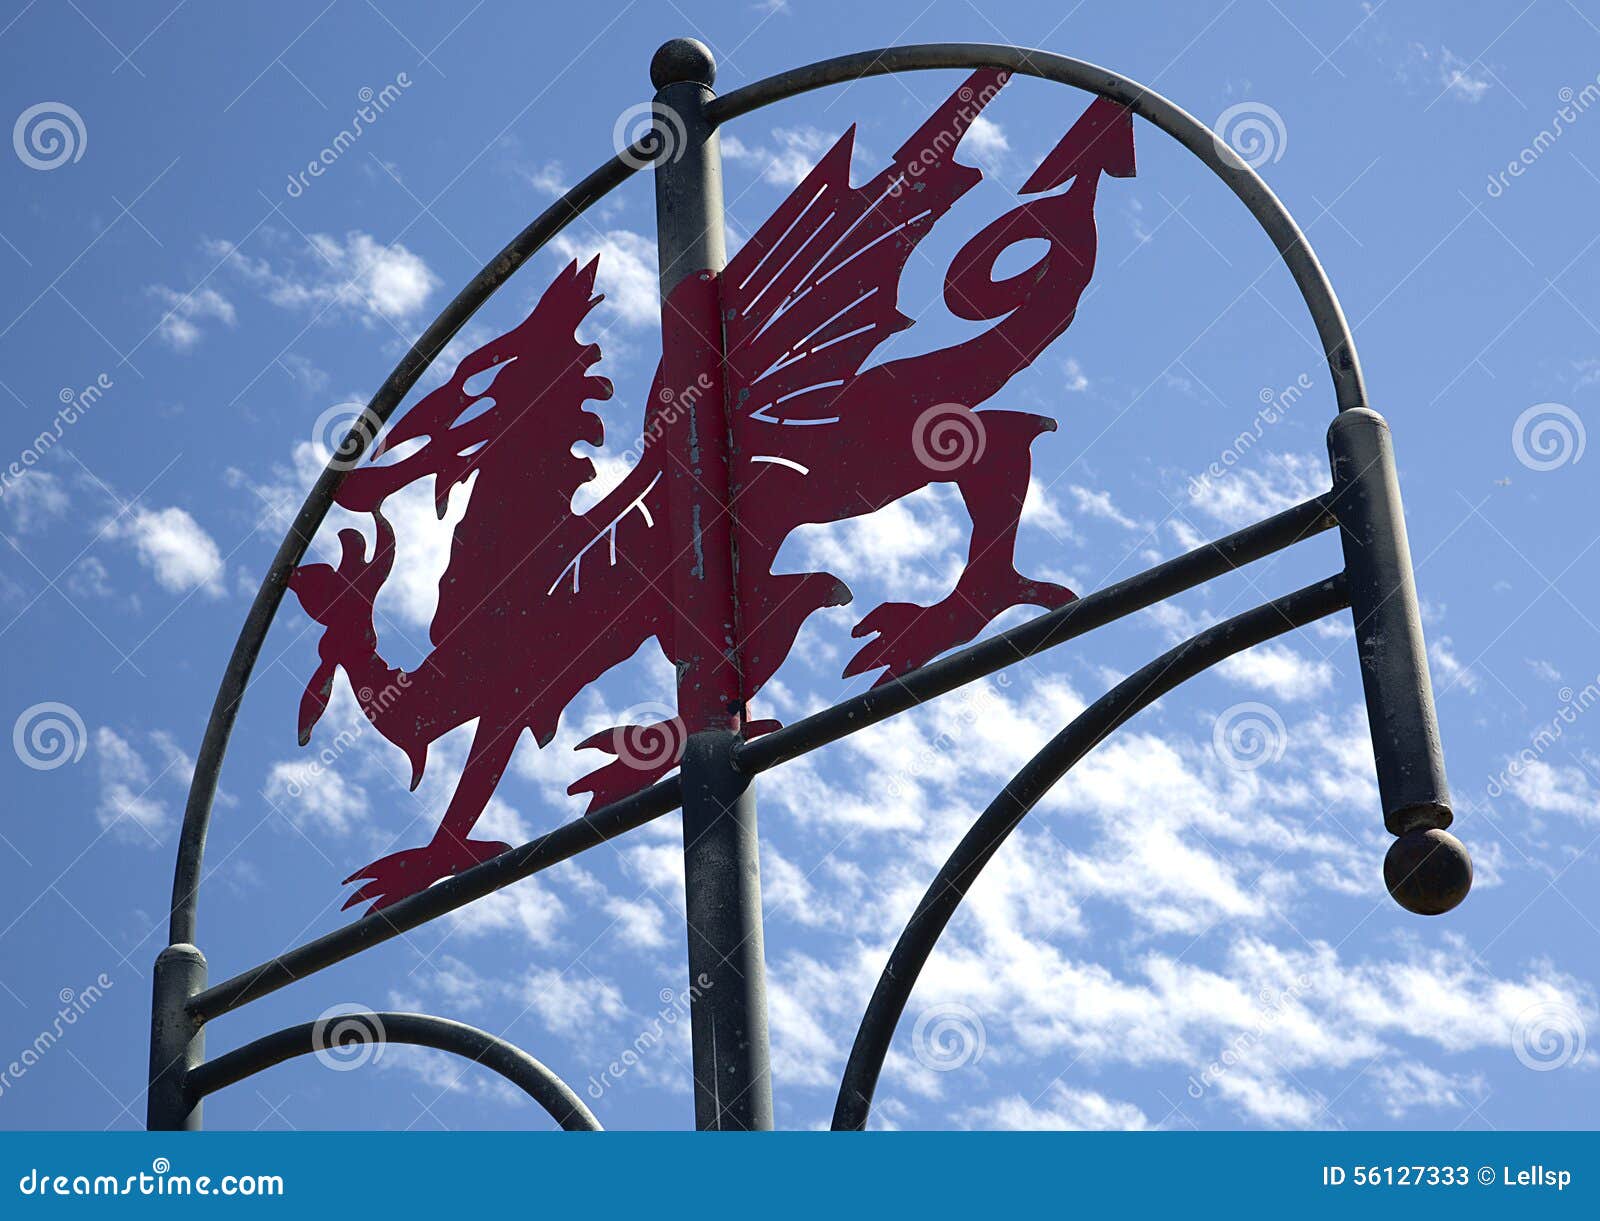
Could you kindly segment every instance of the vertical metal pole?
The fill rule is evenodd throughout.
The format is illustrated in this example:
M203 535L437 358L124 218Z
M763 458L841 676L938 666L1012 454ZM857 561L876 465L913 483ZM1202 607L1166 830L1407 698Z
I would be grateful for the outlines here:
M202 1125L202 1107L198 1101L191 1103L184 1088L186 1073L204 1059L204 1027L187 1012L187 1001L205 988L207 981L207 962L201 951L192 944L180 943L167 946L158 956L154 969L150 1063L147 1096L147 1130L199 1130Z
M732 752L739 735L726 731L708 731L689 736L682 765L687 927L696 1127L702 1130L771 1130L773 1126L756 813L752 780L736 768Z
M659 151L655 169L663 335L663 403L677 417L669 432L683 441L665 457L674 536L682 552L674 566L679 711L688 733L682 764L686 905L696 1128L770 1131L773 1125L756 815L752 782L733 763L744 707L739 661L735 526L730 501L729 432L723 370L725 353L718 275L726 264L720 157L715 129L705 117L716 69L708 48L693 39L665 43L652 60Z
M1410 910L1430 915L1455 907L1470 887L1471 865L1464 846L1444 832L1453 818L1389 426L1379 414L1365 407L1340 411L1329 429L1328 442L1333 474L1334 511L1339 521L1350 601L1385 825L1397 839L1385 863L1385 878L1394 897Z

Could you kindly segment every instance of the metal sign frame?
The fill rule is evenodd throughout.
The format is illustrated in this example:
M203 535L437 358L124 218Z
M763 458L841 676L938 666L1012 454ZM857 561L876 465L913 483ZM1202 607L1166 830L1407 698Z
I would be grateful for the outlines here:
M834 1129L863 1129L889 1045L919 973L974 880L1033 806L1088 752L1159 696L1231 655L1347 608L1352 612L1385 826L1396 838L1383 864L1387 888L1407 910L1434 915L1456 906L1471 884L1471 859L1447 828L1452 816L1389 429L1369 405L1354 342L1340 305L1304 234L1260 177L1207 127L1154 91L1096 65L1039 50L966 43L891 47L823 61L715 96L712 54L694 39L665 43L651 64L657 127L592 172L523 230L452 300L390 374L294 519L250 608L222 680L197 760L178 847L167 946L155 961L147 1122L151 1130L199 1129L203 1097L275 1064L328 1046L325 1022L289 1027L207 1061L204 1028L217 1017L679 808L683 810L690 978L711 983L691 991L695 1116L701 1129L769 1129L773 1126L754 786L758 774L1321 532L1340 530L1344 571L1211 626L1150 662L1087 707L1024 767L978 817L925 893L883 971L850 1051L833 1118ZM720 271L724 262L718 128L772 103L828 86L904 71L985 68L1039 78L1107 97L1182 143L1235 193L1270 237L1302 294L1324 348L1338 412L1327 434L1332 478L1327 492L755 739L714 724L714 715L692 721L679 773L212 986L197 942L196 915L206 837L223 757L266 632L347 471L450 339L507 279L575 218L643 166L654 163L663 300L688 276ZM379 1037L458 1053L508 1077L566 1128L598 1128L598 1121L574 1092L538 1060L485 1031L424 1014L366 1014ZM660 157L666 126L677 139L673 157Z

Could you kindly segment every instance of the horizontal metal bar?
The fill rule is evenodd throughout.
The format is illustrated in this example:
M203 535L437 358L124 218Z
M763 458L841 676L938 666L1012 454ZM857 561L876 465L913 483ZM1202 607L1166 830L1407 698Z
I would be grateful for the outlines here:
M1128 578L774 732L741 745L735 757L738 767L754 775L1098 627L1331 528L1335 523L1322 498L1315 498ZM376 912L207 989L190 999L187 1010L199 1021L208 1020L411 929L678 808L682 798L678 777L672 777Z
M383 910L375 912L201 992L190 1000L187 1011L203 1022L385 941L672 811L681 803L679 779L674 776L580 819L573 820L540 837L442 881Z
M341 1030L353 1026L357 1043L392 1043L424 1046L465 1057L501 1075L524 1091L566 1130L601 1131L600 1123L569 1085L543 1063L510 1043L473 1026L430 1015L394 1012L348 1013L276 1031L189 1070L184 1089L191 1104L268 1068L303 1055L326 1051L339 1052Z
M1322 497L1292 507L1262 521L1116 583L833 706L740 746L734 758L742 770L763 771L1029 657L1332 527L1336 524Z
M206 839L220 771L242 699L269 628L287 588L287 582L329 510L344 476L431 362L479 308L522 265L575 218L650 160L637 144L611 159L556 201L506 245L443 310L391 372L307 496L281 544L254 599L232 651L210 714L191 780L179 842L170 911L169 943L195 942L197 899Z
M1234 192L1269 236L1300 291L1320 337L1340 411L1367 405L1364 382L1352 333L1329 280L1303 232L1261 177L1214 131L1156 91L1098 65L1041 50L983 43L941 43L890 47L850 54L789 70L725 94L712 102L707 111L713 122L725 122L759 108L818 88L903 71L992 67L1080 88L1116 100L1184 145Z
M1114 730L1173 688L1227 657L1343 609L1350 605L1342 574L1257 607L1203 631L1135 672L1083 711L1024 766L973 824L926 892L893 951L866 1010L847 1062L832 1124L834 1130L864 1129L873 1095L896 1028L916 982L944 929L983 868L1035 804L1079 761Z

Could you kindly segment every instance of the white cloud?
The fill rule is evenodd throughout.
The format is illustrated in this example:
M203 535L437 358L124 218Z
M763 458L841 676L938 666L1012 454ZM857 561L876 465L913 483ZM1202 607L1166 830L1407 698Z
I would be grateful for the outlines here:
M309 248L277 266L265 257L254 258L227 241L209 241L205 247L208 253L224 258L233 271L261 290L268 300L279 307L321 313L336 309L368 321L404 322L418 313L441 282L422 257L398 242L385 245L364 231L352 230L342 240L326 234L313 234L308 238Z
M151 744L163 761L161 767L152 769L138 749L127 739L108 727L99 727L93 735L101 788L96 813L100 826L121 837L153 847L176 820L163 798L162 791L175 791L188 784L193 768L192 762L167 733L159 731L149 734Z
M1548 683L1559 683L1561 679L1561 673L1553 664L1543 659L1528 658L1526 663L1536 676Z
M1021 524L1038 526L1060 541L1074 536L1075 531L1062 511L1060 504L1036 475L1030 475L1020 518Z
M1535 760L1519 764L1517 774L1511 778L1510 787L1525 805L1539 812L1565 815L1584 821L1600 820L1600 796L1584 768L1574 765L1559 765Z
M1467 1075L1448 1074L1423 1063L1404 1061L1376 1065L1365 1075L1381 1107L1391 1119L1400 1120L1412 1111L1419 1109L1459 1113L1469 1108L1469 1100L1483 1095L1483 1083L1480 1079Z
M163 340L177 351L186 352L196 346L202 337L201 321L216 320L232 328L236 322L236 308L220 293L211 287L198 287L183 295L164 285L153 285L148 291L167 308L157 325L157 332Z
M37 470L24 470L21 474L7 482L0 493L0 503L5 506L16 529L21 533L26 533L65 513L69 506L69 498L58 477L48 472Z
M1188 487L1189 502L1197 512L1230 530L1239 529L1325 491L1329 484L1326 459L1313 455L1267 454L1257 466L1235 466L1218 477L1204 474L1191 481Z
M1089 382L1079 362L1074 358L1069 357L1064 363L1063 368L1065 379L1062 387L1069 392L1077 393L1086 391L1089 386Z
M1144 1130L1153 1126L1141 1109L1133 1104L1109 1099L1096 1091L1073 1089L1058 1081L1052 1084L1041 1097L1031 1102L1020 1095L1014 1094L967 1113L965 1126L983 1130L1040 1130L1063 1131L1116 1130Z
M1440 80L1445 89L1459 100L1470 103L1479 102L1492 86L1488 77L1474 73L1475 64L1469 63L1446 48L1442 48L1440 56Z
M520 171L525 180L540 193L557 199L570 189L559 161L548 161L538 166Z
M99 559L92 555L83 557L71 570L64 582L67 591L75 596L85 598L108 598L112 593L108 570Z
M803 526L789 534L773 570L786 571L792 555L809 570L830 570L854 587L858 578L886 585L900 596L941 596L954 587L963 556L957 553L967 531L958 495L947 485L930 487L869 514L826 525Z
M1443 680L1442 693L1458 686L1470 694L1479 688L1479 680L1474 670L1458 658L1453 650L1453 642L1449 636L1437 636L1429 643L1428 652L1430 662Z
M347 834L366 821L370 813L366 791L346 773L351 769L338 767L339 745L342 734L324 735L322 747L305 753L310 757L276 762L268 772L265 795L273 807L283 813L298 827L340 836Z
M1334 673L1332 665L1325 660L1308 658L1289 646L1279 643L1266 643L1229 658L1219 666L1220 671L1235 682L1269 692L1284 700L1304 700L1331 689Z
M104 531L104 537L132 541L139 559L154 575L158 584L169 592L185 594L198 589L214 597L223 594L224 562L217 544L186 510L176 507L156 509L137 507L115 519Z
M1011 147L1002 126L987 116L979 115L973 119L963 139L962 148L986 163L998 161Z
M762 178L768 183L779 186L795 186L804 180L819 159L838 140L838 135L807 125L798 127L776 128L771 132L772 146L748 145L732 135L723 135L721 142L722 153L728 160L750 164L759 168Z
M1105 520L1129 530L1150 530L1148 523L1140 523L1121 511L1114 503L1108 491L1095 491L1079 485L1072 485L1067 489L1080 513Z
M645 327L659 322L659 275L657 245L652 239L627 229L612 229L599 234L564 232L551 242L551 248L564 260L576 259L583 264L599 253L600 259L596 285L606 298L602 307L626 327Z

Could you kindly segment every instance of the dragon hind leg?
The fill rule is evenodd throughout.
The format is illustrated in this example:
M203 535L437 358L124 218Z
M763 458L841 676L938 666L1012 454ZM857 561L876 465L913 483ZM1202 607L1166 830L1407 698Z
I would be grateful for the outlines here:
M853 628L853 637L875 637L862 646L844 669L845 677L884 667L877 685L922 665L941 653L971 640L998 615L1013 606L1030 604L1054 608L1075 600L1076 594L1059 584L1024 579L1014 568L1015 539L1031 467L1030 445L1039 434L1055 429L1054 420L1030 414L1008 411L985 411L975 417L982 422L984 442L976 459L952 472L973 523L967 564L953 592L932 607L893 601L876 607Z
M381 857L345 879L345 884L362 880L363 884L345 901L344 908L372 900L370 911L378 911L445 878L508 850L510 846L498 841L469 839L469 833L482 813L509 762L520 733L519 726L486 716L480 718L464 769L442 823L429 844Z

